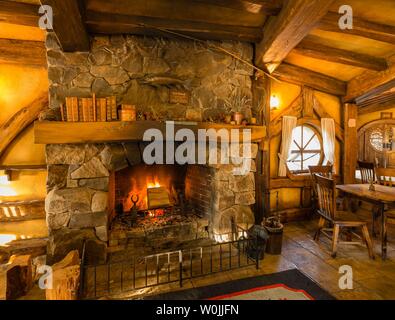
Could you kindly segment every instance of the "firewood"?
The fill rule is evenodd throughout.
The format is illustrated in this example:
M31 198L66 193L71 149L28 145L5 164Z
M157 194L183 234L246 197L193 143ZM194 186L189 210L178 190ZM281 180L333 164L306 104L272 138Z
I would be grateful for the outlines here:
M31 255L26 255L24 256L12 256L8 263L0 266L0 300L13 300L18 298L26 294L30 289L32 285L32 272Z
M29 255L24 255L20 256L12 255L9 261L10 264L20 266L21 268L21 279L24 284L24 292L26 295L31 288L33 284L32 271L32 257Z
M69 253L63 260L57 263L52 266L53 278L52 289L46 289L46 300L78 300L78 293L80 277L80 262L78 250L74 250Z

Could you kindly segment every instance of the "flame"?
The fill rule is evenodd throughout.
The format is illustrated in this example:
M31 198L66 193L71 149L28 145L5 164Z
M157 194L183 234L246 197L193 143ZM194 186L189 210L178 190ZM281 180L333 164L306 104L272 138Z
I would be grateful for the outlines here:
M153 179L153 181L148 179L148 176L147 179L147 189L157 188L161 187L161 185L157 176L156 175Z
M155 188L166 188L166 189L171 197L174 183L173 179L177 178L178 171L174 168L170 168L160 165L155 166L137 165L117 172L116 177L116 189L120 191L116 201L122 201L124 211L128 212L133 208L132 196L135 201L138 195L139 200L136 204L136 206L139 211L144 211L148 210L148 203L147 190ZM155 211L155 216L161 215L156 212Z

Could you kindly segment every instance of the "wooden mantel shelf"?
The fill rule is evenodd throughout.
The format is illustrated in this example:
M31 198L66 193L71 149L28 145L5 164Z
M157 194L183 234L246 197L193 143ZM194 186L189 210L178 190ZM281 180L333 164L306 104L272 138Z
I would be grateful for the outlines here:
M142 141L145 131L149 129L157 129L161 131L164 137L166 136L166 122L162 121L147 121L125 122L67 122L45 121L36 121L34 124L34 138L36 144L58 144L81 143L116 142L123 141ZM258 141L262 139L266 136L266 127L262 126L240 126L202 122L179 122L175 121L175 132L180 129L186 128L191 129L197 138L197 129L226 129L230 133L230 129L239 129L240 135L240 141L242 141L242 129L251 129L251 133L252 141Z

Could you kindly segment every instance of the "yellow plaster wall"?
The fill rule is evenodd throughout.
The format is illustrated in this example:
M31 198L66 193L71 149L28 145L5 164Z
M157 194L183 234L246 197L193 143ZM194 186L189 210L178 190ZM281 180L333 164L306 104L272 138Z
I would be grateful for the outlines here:
M40 95L48 91L48 81L46 68L30 68L18 65L8 65L2 64L0 67L0 126L10 119L15 113L30 103ZM5 201L22 200L44 198L46 194L45 186L46 184L46 172L40 171L19 171L12 174L12 181L7 182L0 178L0 201ZM45 160L44 145L34 145L33 132L33 128L31 125L21 133L13 142L4 153L0 159L0 165L6 165L10 166L31 164L36 165L45 164Z
M381 111L364 114L358 115L357 124L358 129L370 122L381 119L381 112L392 112L393 114L393 118L395 118L395 103L394 106L391 108L384 110Z
M280 99L280 106L278 111L273 111L270 117L273 117L284 108L288 107L298 96L301 92L301 87L296 85L291 84L284 82L280 82L272 81L271 94L275 94ZM279 210L298 208L300 205L301 189L293 188L283 188L285 189L272 190L270 199L272 211L276 209L276 193L279 192ZM317 91L315 91L315 96L325 110L338 124L342 124L342 110L341 103L338 97L327 94ZM278 154L280 150L281 142L281 135L279 135L270 139L270 172L271 178L277 178L278 168ZM340 167L341 155L341 144L337 140L336 147L336 155L338 167Z

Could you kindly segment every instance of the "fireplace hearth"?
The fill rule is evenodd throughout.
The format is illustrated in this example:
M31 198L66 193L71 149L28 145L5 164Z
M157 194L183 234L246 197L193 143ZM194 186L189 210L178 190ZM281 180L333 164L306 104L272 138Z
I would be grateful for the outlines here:
M48 250L49 258L55 261L61 258L72 249L81 249L84 241L89 241L89 247L94 254L93 262L105 260L107 249L120 250L126 246L134 247L138 251L159 250L158 247L168 249L181 246L184 241L190 241L208 237L215 240L226 241L221 235L231 232L231 218L245 229L254 223L254 214L251 207L255 202L255 158L257 154L257 145L252 143L251 164L251 171L241 176L233 175L234 164L215 165L145 165L141 156L146 144L141 142L97 144L47 145L46 151L48 167L48 194L46 200L47 223L50 231ZM148 208L148 187L160 187L165 189L171 205L154 208ZM132 197L137 204L133 210ZM127 217L134 211L135 217Z

